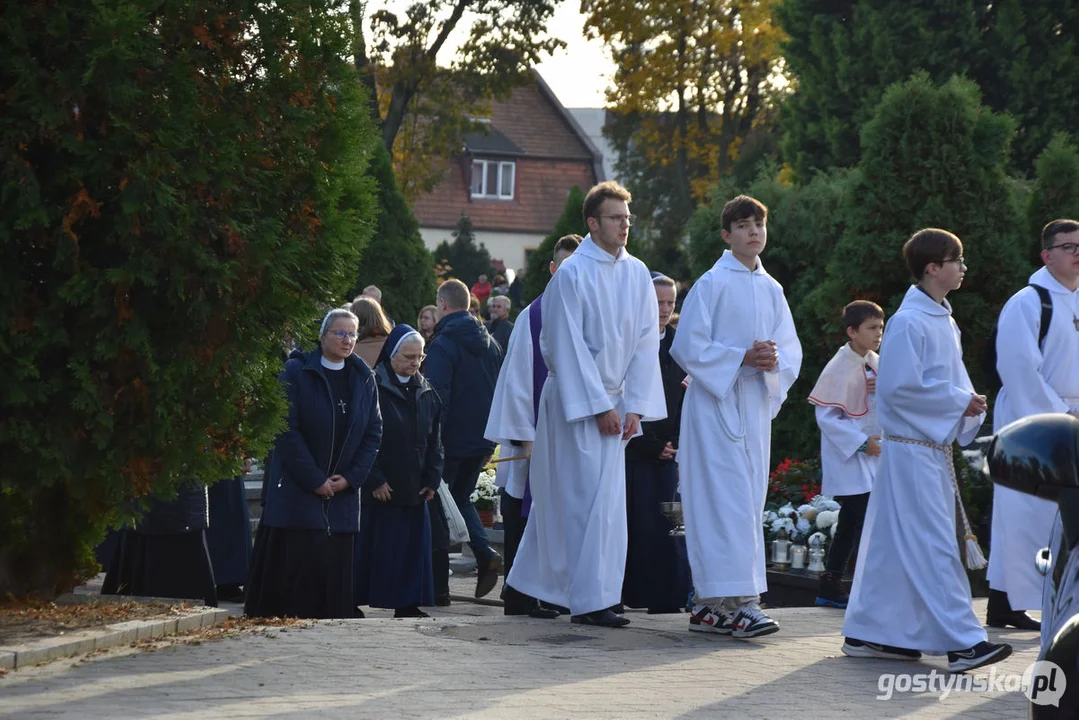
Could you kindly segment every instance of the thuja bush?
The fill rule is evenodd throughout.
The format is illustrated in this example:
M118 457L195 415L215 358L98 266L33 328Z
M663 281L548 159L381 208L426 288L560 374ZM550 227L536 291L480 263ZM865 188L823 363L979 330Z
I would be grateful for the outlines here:
M0 30L0 361L0 593L61 592L92 566L90 548L122 511L149 496L169 497L182 480L211 481L236 474L243 456L261 456L280 425L284 401L277 386L279 338L286 327L302 325L350 286L374 217L365 166L374 139L364 98L348 64L347 3L342 0L214 1L150 0L8 4Z

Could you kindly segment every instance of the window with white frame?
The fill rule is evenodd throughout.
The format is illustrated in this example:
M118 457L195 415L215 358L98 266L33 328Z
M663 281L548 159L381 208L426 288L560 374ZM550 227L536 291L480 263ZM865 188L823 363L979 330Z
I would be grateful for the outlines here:
M515 173L515 162L488 160L474 160L472 164L471 197L477 198L513 199L514 195Z

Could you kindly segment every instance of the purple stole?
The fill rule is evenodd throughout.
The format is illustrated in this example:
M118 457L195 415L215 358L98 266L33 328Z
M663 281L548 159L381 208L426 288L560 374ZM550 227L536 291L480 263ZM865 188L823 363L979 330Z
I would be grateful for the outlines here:
M548 370L543 359L540 348L541 314L541 308L542 292L533 302L529 308L529 319L533 358L533 401L534 423L538 423L538 417L540 398L544 384L548 375ZM530 489L530 478L526 477L526 482L522 504L522 517L528 517L532 502L532 497Z

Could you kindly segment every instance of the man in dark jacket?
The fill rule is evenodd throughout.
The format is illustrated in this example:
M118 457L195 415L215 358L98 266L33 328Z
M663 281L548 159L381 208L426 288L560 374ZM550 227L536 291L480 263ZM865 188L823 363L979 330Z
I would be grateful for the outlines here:
M471 548L477 561L478 575L476 597L482 597L491 591L496 583L501 557L491 548L471 498L484 463L494 450L494 445L483 437L503 354L499 345L491 337L483 325L469 314L469 289L459 280L449 280L439 287L436 306L439 320L428 348L424 373L442 401L443 441L445 456L443 475L469 530ZM436 602L440 596L448 596L448 578L435 576ZM436 560L435 568L442 564Z
M507 296L501 295L490 299L488 304L491 318L485 326L489 333L498 343L501 350L505 353L514 324L509 318L511 302Z

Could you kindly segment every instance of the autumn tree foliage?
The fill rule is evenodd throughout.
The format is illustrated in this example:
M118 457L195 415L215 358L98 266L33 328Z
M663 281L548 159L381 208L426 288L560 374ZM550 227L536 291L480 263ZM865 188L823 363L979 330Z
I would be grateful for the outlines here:
M421 0L405 4L374 0L350 0L349 9L353 31L352 57L375 102L370 108L386 148L393 153L399 185L409 201L438 184L446 169L446 160L461 147L463 135L478 128L473 119L484 116L490 100L507 97L514 88L530 80L529 70L541 61L543 53L553 53L566 45L545 32L559 0ZM453 38L462 38L455 50Z
M364 177L368 151L376 141L362 88L346 59L350 38L344 1L74 0L63 3L11 3L5 7L0 39L0 358L0 593L61 592L92 565L90 549L127 500L170 495L182 480L210 482L237 474L244 456L262 456L281 421L284 403L277 384L280 336L287 326L301 326L349 289L373 220L370 183Z
M586 18L586 32L605 41L617 63L613 89L608 94L609 107L619 119L612 138L622 151L619 167L625 186L641 198L633 207L641 222L636 234L649 236L649 256L673 269L678 263L676 248L683 238L685 224L698 204L707 199L712 185L731 174L743 151L769 137L775 117L782 33L772 19L774 0L735 2L728 0L583 0L581 6Z

